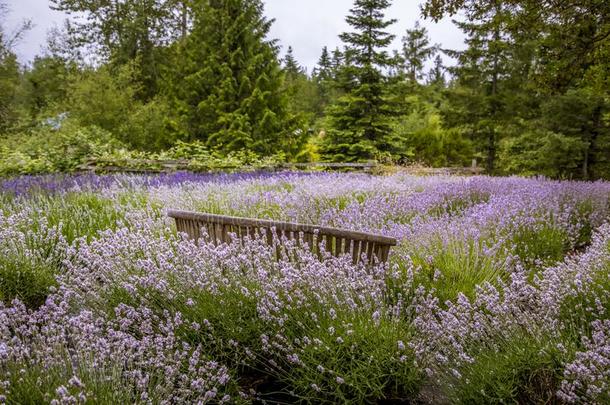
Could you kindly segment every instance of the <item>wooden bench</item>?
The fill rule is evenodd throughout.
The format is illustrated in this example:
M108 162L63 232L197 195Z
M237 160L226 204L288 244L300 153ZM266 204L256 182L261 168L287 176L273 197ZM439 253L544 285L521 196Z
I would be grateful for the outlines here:
M279 238L280 244L284 237L289 240L295 240L297 244L307 243L311 250L321 255L321 247L337 257L344 254L350 254L354 263L362 262L364 253L368 264L374 263L375 258L380 262L387 262L390 248L398 243L396 239L380 235L304 224L245 218L184 211L170 210L168 216L175 219L177 230L185 233L190 237L197 240L202 236L202 228L206 231L209 238L216 244L231 242L231 234L235 234L239 239L248 236L266 236L268 244L272 244L274 238Z

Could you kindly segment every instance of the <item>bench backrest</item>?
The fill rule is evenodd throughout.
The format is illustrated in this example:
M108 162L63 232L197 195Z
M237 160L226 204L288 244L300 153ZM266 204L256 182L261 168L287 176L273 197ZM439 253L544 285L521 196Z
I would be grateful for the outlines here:
M311 250L320 254L322 246L334 256L350 254L354 263L361 262L364 253L369 264L374 262L375 258L380 262L387 262L390 248L398 243L396 239L380 235L312 225L237 217L182 211L170 210L167 215L175 219L177 230L196 240L202 236L201 230L204 229L215 244L222 243L230 243L232 233L239 237L265 235L268 243L272 244L274 238L278 238L281 244L282 239L295 240L297 244L307 243Z

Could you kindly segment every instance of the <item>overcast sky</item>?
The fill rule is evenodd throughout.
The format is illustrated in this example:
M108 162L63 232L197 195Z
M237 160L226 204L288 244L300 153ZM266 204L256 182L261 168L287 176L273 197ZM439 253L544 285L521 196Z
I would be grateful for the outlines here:
M353 4L353 0L267 0L265 9L268 17L276 19L269 36L279 39L283 49L282 56L289 45L293 46L296 59L310 71L315 65L320 55L323 45L333 49L341 44L337 34L349 30L349 26L345 23L345 17ZM62 13L50 9L48 0L0 0L8 4L11 11L6 25L9 30L13 28L23 19L32 19L34 27L16 48L21 62L27 62L40 52L46 41L48 29L55 25L59 26L65 17ZM397 36L392 48L397 48L406 29L412 27L417 20L421 18L419 6L424 0L394 0L392 7L387 12L386 16L399 20L389 30ZM464 47L462 33L454 26L450 20L446 19L437 24L429 21L421 21L427 27L432 41L450 49L460 49Z

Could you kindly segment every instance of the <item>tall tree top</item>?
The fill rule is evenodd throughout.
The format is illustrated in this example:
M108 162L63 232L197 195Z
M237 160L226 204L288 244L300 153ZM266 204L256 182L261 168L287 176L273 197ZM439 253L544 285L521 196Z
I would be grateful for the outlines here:
M314 69L313 74L316 77L320 80L327 80L331 78L332 74L332 63L329 52L327 46L324 46L320 57L317 63L317 65Z
M384 12L392 3L388 0L356 0L352 9L350 9L350 14L346 18L346 22L355 29L355 32L343 33L340 36L341 40L350 45L349 48L350 54L346 56L355 64L361 66L373 66L384 67L391 64L392 59L384 49L391 43L395 36L385 31L385 29L396 22L396 19L392 19L386 20Z
M407 29L406 34L402 39L402 56L406 65L404 67L409 77L412 81L416 81L422 79L425 62L432 57L437 50L438 46L430 44L430 40L426 28L420 25L418 20L412 29Z
M445 87L446 84L446 80L444 72L445 68L441 56L437 54L434 60L434 65L432 69L430 69L428 76L428 83L435 86L441 87Z
M289 46L286 54L283 61L284 63L284 68L287 74L292 76L296 76L305 73L304 70L295 59L292 46Z

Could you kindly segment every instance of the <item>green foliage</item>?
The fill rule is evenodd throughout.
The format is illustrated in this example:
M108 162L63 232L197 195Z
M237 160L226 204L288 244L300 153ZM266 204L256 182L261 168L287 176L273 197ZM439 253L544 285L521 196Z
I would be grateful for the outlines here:
M136 103L132 111L116 132L117 138L133 148L139 150L156 152L164 150L174 145L176 140L170 129L169 121L173 115L169 105L165 99L161 97L157 97L146 103Z
M32 404L49 402L48 392L56 392L62 385L74 399L82 389L70 385L66 388L63 384L75 375L87 388L87 402L93 402L101 404L126 403L133 402L133 393L126 387L122 378L120 368L104 367L87 368L83 367L73 367L77 365L69 362L65 364L72 364L72 367L52 367L36 362L29 364L15 363L9 361L6 368L8 381L11 385L10 398L11 402L23 404ZM67 359L71 354L66 350L63 354Z
M428 76L428 84L441 89L445 87L447 83L444 72L445 70L442 59L440 55L436 55L433 68L429 71Z
M72 118L76 119L83 126L95 125L109 132L118 129L133 110L133 99L137 90L133 82L133 70L129 67L124 68L115 74L107 67L102 67L98 69L87 69L80 73L78 77L73 80L68 93L68 107Z
M0 257L0 302L8 305L14 299L18 299L24 303L28 308L36 308L44 303L49 292L49 288L56 285L55 278L57 271L56 267L28 257L27 253L23 251L23 255L4 256Z
M64 122L59 130L55 130L47 126L40 127L28 134L18 134L3 140L0 144L0 175L34 174L54 172L70 172L75 170L89 158L100 155L119 147L120 143L113 138L109 133L95 126L82 127L72 122Z
M313 69L312 80L317 87L319 107L318 115L322 116L327 106L337 98L338 94L335 84L336 72L335 68L327 47L324 46L316 67Z
M402 60L402 68L409 79L413 82L423 79L424 76L423 71L425 62L436 52L437 46L430 46L430 42L426 28L421 26L418 20L412 30L408 29L405 36L402 39L402 53L400 56Z
M84 238L89 241L96 237L100 231L116 229L124 221L125 211L117 207L113 200L101 197L97 195L83 192L65 194L62 198L58 198L41 196L35 204L44 212L43 216L48 224L61 230L62 235L69 244L77 239ZM146 200L138 200L139 195L129 195L122 199L122 207L141 208L146 205Z
M70 112L70 116L84 126L97 126L111 133L119 140L135 149L156 151L169 147L173 142L166 123L171 116L169 108L163 99L157 98L145 103L138 101L136 96L140 88L135 79L135 64L125 65L116 72L111 71L109 67L102 67L96 70L90 69L83 71L72 83L68 91L68 98L67 107Z
M607 122L603 122L603 114L610 110L610 104L602 95L590 88L570 89L564 94L549 98L542 106L542 119L545 127L554 132L559 133L576 145L582 145L577 151L581 151L578 161L581 171L580 176L585 179L590 178L590 171L594 171L597 165L607 165L610 153L608 142L610 135L610 127Z
M4 133L14 130L19 124L22 117L21 105L19 98L21 73L19 64L16 55L13 51L13 46L32 25L28 20L20 24L18 28L10 35L6 31L4 25L4 21L8 13L8 9L4 3L0 1L0 136Z
M301 142L302 135L295 131L298 125L288 112L286 95L282 87L282 73L277 57L277 50L274 42L266 39L271 23L263 15L263 7L260 1L231 0L227 1L199 1L194 9L193 30L182 43L176 44L174 58L178 63L171 71L168 92L181 119L176 129L187 139L204 141L209 148L227 153L245 149L262 154L270 154L278 150L290 151Z
M424 249L407 248L415 266L420 267L415 278L417 283L428 286L433 287L440 302L444 303L448 300L455 300L460 293L469 296L473 296L477 286L487 282L495 283L499 277L507 277L496 257L486 254L486 241L452 241L444 244L439 238Z
M61 108L64 100L67 96L69 86L72 80L72 76L78 68L74 65L56 56L36 56L31 67L25 72L23 77L24 81L25 103L32 117L35 118L42 114L53 114L62 113Z
M17 94L19 81L19 67L17 61L16 55L11 52L6 51L2 49L2 39L0 30L0 133L6 132L14 127L19 117L17 107L15 100Z
M435 109L429 106L413 110L410 114L396 118L394 126L394 134L403 146L396 150L408 152L398 152L393 156L400 156L404 153L403 157L433 167L468 166L474 154L472 143L463 134L459 129L447 129L443 126L442 117Z
M113 68L120 68L138 61L135 68L139 86L137 90L138 99L146 101L154 97L157 93L158 84L163 56L163 47L180 36L184 35L188 21L186 17L186 3L172 0L109 0L96 0L83 2L78 0L52 0L53 8L79 17L73 18L68 26L69 38L72 46L82 48L95 47Z
M456 24L466 35L466 50L441 50L458 61L456 66L444 67L442 57L420 24L407 30L400 49L387 52L393 38L386 30L395 21L384 16L390 0L356 0L346 20L353 30L339 35L344 45L333 50L325 46L310 77L291 51L279 61L277 41L268 37L273 21L266 18L261 0L159 0L52 0L53 7L69 14L64 28L52 31L46 53L22 67L12 49L31 25L24 21L11 33L2 25L0 34L0 175L70 171L89 158L102 158L110 165L128 164L131 159L172 159L175 142L202 142L206 156L184 156L196 171L240 164L259 166L266 162L328 160L343 162L375 160L389 164L415 162L430 166L468 166L472 158L484 159L488 174L514 174L586 179L610 178L610 43L607 39L607 1L588 0L579 5L569 2L561 7L551 1L429 0L422 5L422 16L436 21L458 13ZM52 132L45 127L59 128L67 116L71 128ZM435 63L426 76L423 68L432 57ZM6 21L7 7L0 7L0 23Z
M36 222L28 218L18 220L10 224L12 228L9 232L8 238L4 237L0 240L0 303L9 304L14 299L19 299L29 308L37 308L44 303L51 287L56 286L55 276L61 271L62 261L65 257L65 250L67 246L57 227L50 227L42 218ZM28 230L26 237L11 236L10 232L19 230ZM2 217L3 226L7 225Z
M500 150L499 163L503 171L507 173L519 173L525 175L532 175L541 174L553 178L572 178L579 168L586 145L580 140L546 130L534 129L528 129L520 135L503 140Z
M540 341L535 337L524 334L524 336L514 336L506 338L501 343L501 349L493 348L487 348L483 345L472 363L460 368L461 378L469 382L450 385L447 390L451 403L468 404L541 403L553 403L558 400L556 393L559 387L558 383L562 371L563 355L552 342Z
M335 161L356 161L376 158L384 148L391 131L389 117L393 115L393 110L388 100L388 86L382 70L393 63L385 49L395 37L384 31L396 20L385 20L384 11L391 3L387 0L376 0L372 1L356 0L346 20L355 31L340 34L341 39L347 44L344 57L344 64L341 69L339 85L345 92L328 110L328 121L329 125L323 145L323 152L328 159Z
M289 47L283 62L285 75L284 84L284 88L288 97L288 109L293 116L301 116L304 122L312 123L315 117L319 116L323 113L321 96L319 94L319 88L314 81L309 78L304 70L298 63L294 57L292 47ZM308 130L304 126L303 130Z
M336 319L322 318L314 325L309 317L302 311L295 311L291 316L288 337L292 337L299 343L303 335L320 344L302 344L299 351L299 358L303 363L303 367L287 366L275 372L281 380L289 384L301 397L314 402L324 401L330 403L368 403L379 399L412 398L416 396L422 384L423 376L414 364L412 351L405 348L399 349L396 343L402 339L408 342L410 335L410 325L385 316L376 324L364 315L352 314L340 308ZM323 314L322 309L312 308L318 313Z
M448 93L451 108L446 110L448 125L469 128L478 150L486 155L488 171L493 172L496 166L495 156L502 138L508 138L502 149L500 166L512 173L530 174L535 172L554 176L577 177L586 179L608 177L608 123L602 118L608 109L608 87L609 41L607 41L608 21L604 16L610 11L606 2L595 0L582 3L568 2L560 7L552 1L518 1L428 0L422 7L424 16L437 21L446 16L459 13L463 16L457 24L467 35L468 49L458 52L450 51L448 55L458 57L458 67L451 69L455 76L454 84ZM544 156L531 160L532 155L552 149L551 142L557 142L560 150L553 150L547 161ZM510 131L511 126L523 126L527 126L518 133ZM538 133L543 139L536 139Z

